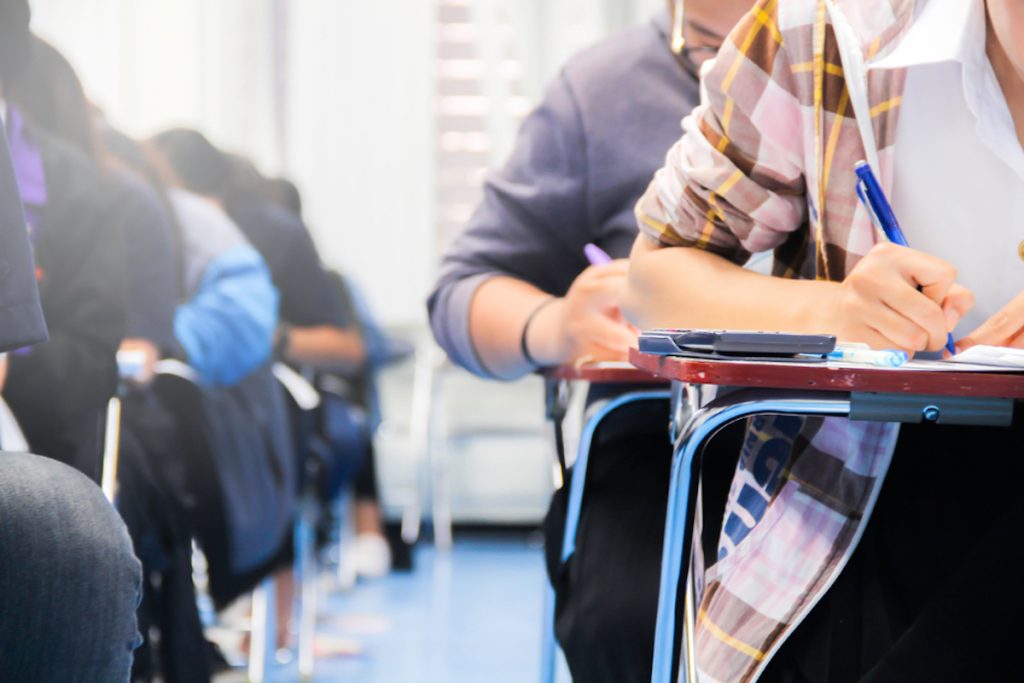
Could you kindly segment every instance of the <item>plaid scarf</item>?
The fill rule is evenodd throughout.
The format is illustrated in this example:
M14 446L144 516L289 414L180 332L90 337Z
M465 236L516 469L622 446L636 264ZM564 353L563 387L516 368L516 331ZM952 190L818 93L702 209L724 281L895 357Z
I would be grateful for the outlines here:
M854 164L863 158L871 161L884 186L891 191L892 159L905 70L864 70L864 62L889 54L912 23L914 0L761 0L729 37L704 79L704 102L683 122L684 133L635 209L641 230L665 245L703 248L742 265L752 253L774 250L775 276L841 281L880 238L856 198ZM777 649L838 577L860 539L890 462L898 431L896 424L765 416L751 420L726 510L717 562L698 578L697 666L703 681L755 681Z

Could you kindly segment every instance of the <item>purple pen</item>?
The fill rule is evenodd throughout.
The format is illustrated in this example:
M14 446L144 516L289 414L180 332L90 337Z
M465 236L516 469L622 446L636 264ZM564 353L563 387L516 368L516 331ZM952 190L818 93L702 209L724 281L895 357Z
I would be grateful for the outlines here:
M591 265L598 266L606 265L612 262L613 260L606 252L596 245L592 243L587 243L584 248L584 254Z

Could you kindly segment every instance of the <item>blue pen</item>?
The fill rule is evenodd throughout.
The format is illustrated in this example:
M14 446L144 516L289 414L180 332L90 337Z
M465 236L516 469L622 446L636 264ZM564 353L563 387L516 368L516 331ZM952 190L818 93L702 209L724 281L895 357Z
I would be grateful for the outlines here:
M591 265L597 266L606 265L612 262L613 260L606 252L596 245L592 243L587 243L584 248L584 254Z
M910 247L901 229L891 206L880 184L873 173L869 164L863 160L855 165L855 172L858 178L856 189L858 196L868 212L873 222L881 228L889 241L900 246ZM952 334L948 333L946 348L952 356L956 354L955 346Z

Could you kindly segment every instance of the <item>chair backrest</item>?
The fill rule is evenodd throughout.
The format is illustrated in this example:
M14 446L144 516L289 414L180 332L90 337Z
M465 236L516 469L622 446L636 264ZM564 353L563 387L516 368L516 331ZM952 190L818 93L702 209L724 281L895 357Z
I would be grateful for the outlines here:
M281 387L268 364L231 388L196 385L180 368L162 368L152 386L160 399L177 418L183 443L181 468L188 499L184 503L198 541L209 563L210 592L216 604L223 605L249 590L288 553L291 526L297 509L296 460Z

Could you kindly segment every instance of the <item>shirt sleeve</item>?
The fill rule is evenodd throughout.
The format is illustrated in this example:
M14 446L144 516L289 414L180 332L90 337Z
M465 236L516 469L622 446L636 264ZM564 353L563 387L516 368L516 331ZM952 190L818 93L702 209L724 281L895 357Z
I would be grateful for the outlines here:
M778 11L762 0L729 36L703 80L702 103L684 122L684 136L669 150L664 167L658 171L635 209L640 230L664 245L702 248L743 265L750 255L779 247L790 234L807 224L803 139L804 113L791 68L777 27Z
M427 303L434 336L455 363L478 375L490 376L474 349L469 331L469 308L477 289L486 281L500 274L520 279L556 296L564 295L572 281L587 265L581 250L589 240L591 220L587 214L585 141L577 103L563 73L549 86L542 104L526 119L518 135L515 148L504 168L486 179L483 199L465 228L446 252L435 288Z
M47 332L42 313L34 270L34 262L30 250L24 215L6 143L6 133L0 123L0 351L8 351L46 340Z

